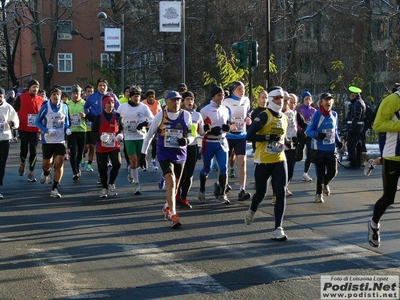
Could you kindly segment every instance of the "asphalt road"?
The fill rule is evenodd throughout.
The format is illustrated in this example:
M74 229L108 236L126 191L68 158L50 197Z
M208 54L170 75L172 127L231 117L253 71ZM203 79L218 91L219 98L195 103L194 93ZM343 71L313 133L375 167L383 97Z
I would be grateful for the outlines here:
M250 201L237 202L238 184L237 179L230 180L234 190L230 193L231 205L223 205L216 202L212 195L212 185L216 177L216 172L211 173L207 185L207 202L201 206L197 201L199 160L195 180L189 199L194 209L179 211L183 226L176 230L169 228L169 223L162 218L161 209L165 199L165 191L158 189L157 182L161 172L152 170L140 173L143 194L134 197L132 185L126 181L126 168L121 169L117 182L118 196L105 199L99 198L100 186L96 183L98 174L85 172L78 183L73 183L70 162L66 161L64 178L59 190L63 197L59 199L50 198L50 185L26 182L26 176L18 177L18 144L12 144L3 185L0 190L4 197L0 202L0 299L14 300L31 299L258 299L320 299L320 275L399 275L400 247L400 208L398 202L388 209L382 220L382 246L378 249L370 247L367 242L367 221L371 217L373 205L382 193L380 168L375 169L370 177L365 177L361 170L346 170L340 167L338 175L331 184L332 195L322 204L314 203L315 183L301 181L303 162L297 163L294 179L290 186L294 196L288 197L284 226L289 239L285 242L277 242L269 239L273 224L273 207L270 201L270 192L256 214L255 223L245 226L243 219ZM253 192L253 162L248 159L248 191ZM35 175L40 178L42 158L39 154ZM309 174L315 178L313 168Z

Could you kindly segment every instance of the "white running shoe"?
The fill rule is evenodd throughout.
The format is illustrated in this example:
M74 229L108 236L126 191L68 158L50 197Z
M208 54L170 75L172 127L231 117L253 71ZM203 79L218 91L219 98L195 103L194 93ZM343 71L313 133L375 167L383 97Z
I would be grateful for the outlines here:
M3 199L4 198L2 194L0 192L0 199Z
M279 227L275 229L272 233L272 239L280 241L286 241L287 239L287 237L282 227Z
M53 198L60 198L62 197L60 193L59 193L57 188L56 187L53 191L52 189L50 196Z
M107 190L108 189L103 188L101 191L100 198L107 198L108 197Z
M322 190L324 195L326 196L330 196L330 192L331 193L329 185L323 185L323 189Z
M316 194L315 198L315 202L318 203L324 203L324 199L322 194Z
M110 184L109 187L109 194L112 196L117 196L118 194L116 190L116 188L115 184Z
M134 191L135 189L134 195L140 195L142 194L141 189L141 187L139 183L135 183Z
M307 173L303 173L302 180L305 181L312 181L312 179Z
M246 225L251 225L254 220L254 217L256 212L253 211L249 208L246 213L244 220Z
M374 163L374 159L369 159L365 165L364 170L364 175L366 176L370 176L370 175L372 171L375 167L373 164Z

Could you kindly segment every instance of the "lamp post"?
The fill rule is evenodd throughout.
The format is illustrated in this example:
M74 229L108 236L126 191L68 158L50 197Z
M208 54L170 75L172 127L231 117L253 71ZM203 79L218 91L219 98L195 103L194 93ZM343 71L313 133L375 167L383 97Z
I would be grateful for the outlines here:
M92 81L94 79L93 68L93 32L90 33L90 37L88 38L83 35L77 30L73 29L70 34L74 36L75 36L79 35L86 40L90 40L91 46L90 63L91 73L91 77Z
M109 19L113 22L112 23L119 25L121 29L121 92L125 91L124 90L125 85L124 80L125 82L124 62L124 58L125 54L124 49L124 14L121 14L121 22L119 23L115 21L104 12L100 12L97 16L98 19Z

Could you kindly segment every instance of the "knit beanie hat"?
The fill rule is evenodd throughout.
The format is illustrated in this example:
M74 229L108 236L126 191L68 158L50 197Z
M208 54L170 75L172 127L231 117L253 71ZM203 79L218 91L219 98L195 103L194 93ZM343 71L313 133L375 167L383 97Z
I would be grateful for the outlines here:
M304 91L301 96L301 101L303 101L305 97L310 96L308 97L312 97L311 93L308 91Z
M32 79L28 84L28 88L29 88L34 85L38 85L39 86L40 85L38 81L36 79Z
M186 97L190 97L195 98L194 93L190 91L186 91L188 92L184 92L182 95L182 97L183 101Z
M100 82L102 82L106 84L108 86L109 86L108 81L105 79L101 78L97 80L97 85L95 86L98 86Z
M211 94L211 98L212 98L216 95L220 93L223 93L224 95L224 91L222 87L218 86L214 86L211 91L210 96Z
M72 93L76 92L80 94L82 92L82 88L78 85L73 85L72 88L71 92L74 92Z
M244 84L240 81L235 81L231 83L230 86L230 94L234 94L233 93L238 86L244 86Z

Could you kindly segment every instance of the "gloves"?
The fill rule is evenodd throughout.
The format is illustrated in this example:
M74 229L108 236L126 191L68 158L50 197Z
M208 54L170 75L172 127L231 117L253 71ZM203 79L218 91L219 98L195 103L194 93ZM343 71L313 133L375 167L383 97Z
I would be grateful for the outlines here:
M69 127L68 129L67 127L66 131L65 131L68 136L72 134L72 132Z
M279 134L267 134L266 136L265 134L265 139L268 141L279 141L281 139L281 135Z
M142 152L139 160L140 167L143 169L147 169L147 158L146 160L147 155L143 153Z
M341 141L337 141L336 143L336 147L339 149L342 149L343 147L343 143Z
M51 136L55 136L57 134L57 130L52 128L50 128L49 130L48 128L47 134L49 134Z
M178 145L182 147L187 145L188 143L188 139L184 137L180 138L176 141L178 141Z
M136 128L138 130L140 130L144 127L146 127L150 124L146 121L143 122L138 124Z
M124 137L122 133L121 133L117 134L117 136L115 138L115 140L119 141L123 140Z
M100 140L105 143L109 142L109 135L105 134L103 134L100 136Z
M296 137L292 137L292 140L293 146L297 146L298 144L298 138Z
M217 126L215 127L213 127L209 132L210 134L218 136L216 135L220 135L221 131L221 127Z
M204 123L203 128L205 132L209 132L211 129L211 125L209 124L205 124Z
M222 126L222 130L225 132L229 132L230 128L231 127L227 124L223 124Z
M318 133L317 134L317 138L321 139L322 140L326 138L327 134L322 132Z

